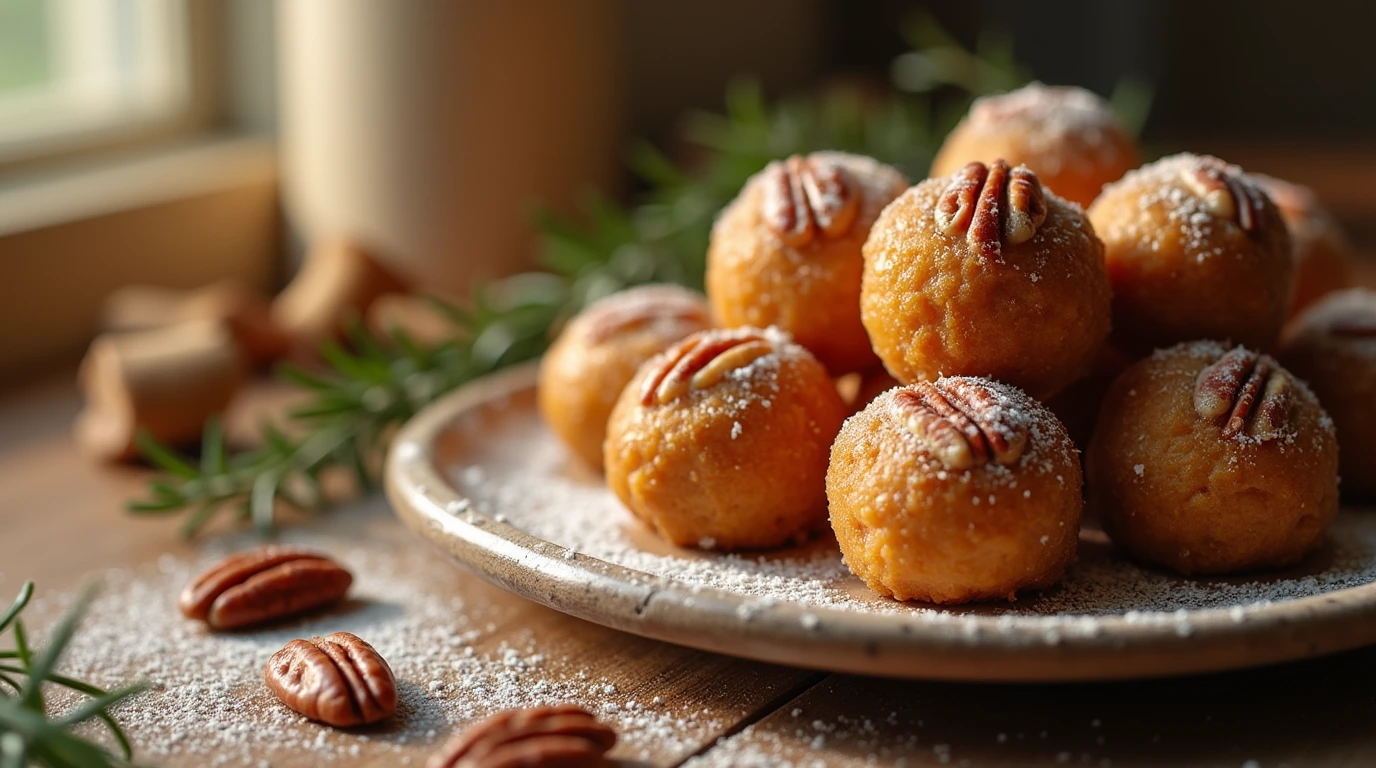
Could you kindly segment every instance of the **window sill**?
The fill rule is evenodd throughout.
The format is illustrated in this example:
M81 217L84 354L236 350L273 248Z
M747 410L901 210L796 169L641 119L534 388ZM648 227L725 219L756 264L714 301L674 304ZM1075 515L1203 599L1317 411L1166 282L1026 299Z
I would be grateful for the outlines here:
M0 380L13 380L76 357L92 336L102 301L113 289L131 282L188 288L231 276L264 290L272 286L282 242L277 190L278 173L273 142L263 138L219 137L174 146L119 161L74 167L59 173L0 182Z

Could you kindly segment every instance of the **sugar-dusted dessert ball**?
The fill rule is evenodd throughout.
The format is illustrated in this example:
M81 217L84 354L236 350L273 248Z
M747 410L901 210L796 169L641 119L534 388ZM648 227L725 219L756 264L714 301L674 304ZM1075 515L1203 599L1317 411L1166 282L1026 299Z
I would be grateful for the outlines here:
M630 511L675 545L727 550L775 547L804 539L826 524L825 481L829 447L847 411L824 367L804 348L779 329L744 328L698 332L644 364L620 397L609 422L604 461L608 484Z
M949 377L886 391L846 422L834 444L826 483L831 523L849 568L877 593L899 599L951 604L990 599L1014 599L1018 591L1047 588L1058 580L1075 554L1083 503L1081 472L1077 454L1063 427L1047 409L1013 386L981 378Z
M895 387L903 385L883 368L878 368L864 375L861 379L855 396L851 404L851 412L857 412L863 409L879 395Z
M1043 190L1034 172L996 160L991 166L974 162L950 177L925 180L891 203L878 218L864 247L865 267L861 296L861 317L884 367L903 382L930 381L944 375L986 376L1013 384L1042 399L1087 373L1109 332L1111 298L1102 245L1081 209Z
M1321 204L1309 188L1261 174L1250 174L1276 205L1287 227L1291 239L1295 273L1289 315L1293 317L1327 293L1343 289L1352 283L1353 261L1351 246L1339 223Z
M1319 545L1338 508L1338 447L1333 424L1309 388L1266 355L1212 341L1198 341L1158 351L1129 368L1113 385L1106 398L1088 457L1090 500L1107 534L1134 558L1187 575L1236 573L1293 564Z
M811 351L835 375L877 367L877 362L860 319L858 304L863 263L861 248L875 219L885 206L909 186L899 171L866 157L836 152L821 152L774 162L749 180L737 198L722 212L713 229L707 260L706 286L715 322L721 326L778 326Z
M1149 164L1108 186L1088 211L1095 230L1105 243L1107 264L1113 287L1113 324L1116 344L1135 353L1202 338L1230 339L1250 347L1266 349L1274 345L1286 316L1292 283L1293 265L1289 234L1275 206L1259 186L1235 166L1209 156L1180 154Z
M596 302L574 317L565 327L543 359L539 371L538 406L545 423L588 467L600 467L608 419L619 395L643 363L685 337L710 327L709 314L704 298L696 292L670 285L651 285L628 289Z
M962 122L949 134L935 158L930 173L933 177L950 175L971 162L990 162L1001 157L1012 165L1025 165L1038 175L1045 186L1062 198L1086 208L1106 184L1117 180L1141 163L1136 143L1120 123L1105 100L1090 92L1077 87L1051 87L1035 82L1011 92L977 99Z
M1343 493L1355 499L1376 499L1376 290L1350 289L1328 295L1291 322L1283 334L1279 357L1286 367L1308 383L1335 424L1340 447L1339 462Z

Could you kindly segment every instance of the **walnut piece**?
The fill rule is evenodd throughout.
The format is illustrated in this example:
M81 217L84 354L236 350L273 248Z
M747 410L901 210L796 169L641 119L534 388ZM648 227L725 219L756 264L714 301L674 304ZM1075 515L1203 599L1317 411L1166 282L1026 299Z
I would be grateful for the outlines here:
M264 671L266 685L286 706L307 718L337 727L350 727L374 723L390 717L396 710L398 697L394 676L388 664L369 643L348 632L338 632L323 638L293 640L271 657Z
M1202 370L1198 377L1194 397L1195 413L1207 420L1224 420L1221 434L1225 439L1243 435L1263 441L1280 438L1289 419L1293 385L1288 375L1274 360L1238 346L1224 355L1216 362Z
M755 360L773 352L773 346L764 336L754 331L698 334L682 342L667 353L659 370L645 380L641 395L642 405L665 405L691 390L704 390L717 384L730 371L745 367Z
M331 559L309 551L269 546L230 556L200 576L186 587L179 599L179 608L186 617L206 622L213 630L239 629L278 620L337 602L346 594L352 582L352 574Z
M967 242L981 253L994 257L1000 256L1002 243L1016 245L1030 240L1045 221L1048 211L1045 195L1036 174L1024 166L1010 169L1005 161L997 160L989 166L978 162L971 163L952 176L949 184L938 200L935 217L938 228L948 234L966 233Z
M785 160L772 162L764 171L765 190L763 216L765 222L787 245L801 247L813 241L819 231L828 238L838 238L849 232L857 216L862 191L847 178L846 171L837 163L814 156L804 157L794 155Z
M566 704L500 712L470 727L435 753L426 764L426 768L521 768L527 766L557 766L561 768L599 768L612 765L604 755L616 744L616 732L582 708Z
M923 448L949 469L963 470L992 462L1004 466L1014 465L1022 456L1029 440L1029 430L1023 425L1013 423L999 403L997 395L981 382L968 379L944 379L934 383L921 382L895 393L892 403L893 416L921 441Z

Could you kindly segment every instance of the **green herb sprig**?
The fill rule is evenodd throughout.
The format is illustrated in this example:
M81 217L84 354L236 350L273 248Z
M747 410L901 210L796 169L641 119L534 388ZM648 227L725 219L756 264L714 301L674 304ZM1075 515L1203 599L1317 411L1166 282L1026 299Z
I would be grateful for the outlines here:
M91 590L86 591L59 623L45 647L41 649L31 647L20 615L34 594L34 582L26 582L10 609L0 615L0 634L11 629L15 648L0 648L0 768L23 768L34 765L56 768L99 768L128 765L133 756L130 742L110 712L110 708L141 690L137 685L111 691L59 674L55 670L91 598ZM50 719L43 689L48 683L82 693L87 698L63 714ZM118 747L118 754L72 730L77 726L92 720L102 720Z

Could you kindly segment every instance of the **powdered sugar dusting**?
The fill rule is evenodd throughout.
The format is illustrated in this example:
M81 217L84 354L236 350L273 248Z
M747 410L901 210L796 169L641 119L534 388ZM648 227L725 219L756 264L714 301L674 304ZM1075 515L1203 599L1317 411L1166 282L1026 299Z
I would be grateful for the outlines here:
M981 97L975 101L961 129L982 133L1002 133L1012 129L1018 131L1032 153L1039 157L1044 174L1057 174L1065 167L1090 169L1117 162L1118 144L1110 138L1124 132L1106 101L1091 92L1078 87L1050 86L1035 82L1008 93Z
M577 661L551 653L532 628L513 622L513 604L475 604L454 596L458 570L398 525L371 525L366 519L388 514L379 498L331 518L336 527L363 519L348 535L292 530L282 542L330 553L355 574L355 584L345 604L331 611L257 631L211 635L201 624L184 619L176 609L178 593L191 578L225 554L257 543L251 535L222 541L194 561L169 555L144 567L103 574L103 588L62 664L62 672L107 687L143 679L150 688L116 712L138 750L137 760L156 764L314 766L345 758L389 765L422 765L430 751L462 724L505 708L576 701L616 727L622 736L616 755L639 759L681 759L728 724L706 711L656 703L641 692L618 690L617 681L586 672ZM376 727L340 730L308 722L279 703L263 685L263 669L269 657L291 639L351 631L375 646L396 673L400 697L397 715ZM46 626L69 601L71 595L51 595L35 601L30 610L36 626ZM54 692L54 706L62 709L72 701Z
M544 429L534 411L517 401L485 418L460 421L459 430L481 435L469 465L450 467L450 479L485 514L504 513L512 525L564 548L697 588L713 588L748 597L746 613L784 603L911 617L934 623L960 622L964 617L998 615L1008 620L1039 619L1059 634L1096 634L1098 617L1123 616L1134 622L1179 624L1178 610L1239 610L1244 613L1277 602L1376 582L1376 515L1344 511L1334 524L1327 549L1300 568L1279 574L1231 579L1189 580L1138 567L1114 553L1102 533L1089 528L1081 534L1080 556L1058 588L1017 602L950 609L896 602L873 594L847 570L833 540L823 539L798 548L764 553L719 553L682 550L669 546L641 527L594 475L581 468Z

